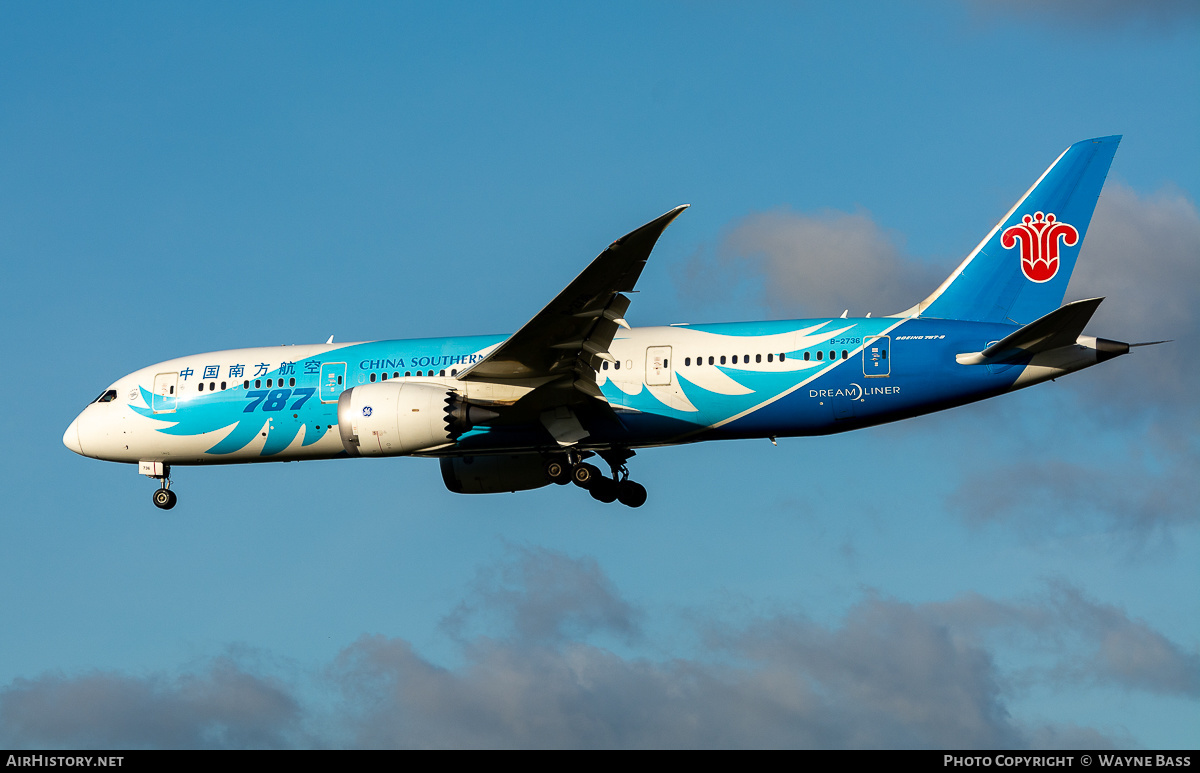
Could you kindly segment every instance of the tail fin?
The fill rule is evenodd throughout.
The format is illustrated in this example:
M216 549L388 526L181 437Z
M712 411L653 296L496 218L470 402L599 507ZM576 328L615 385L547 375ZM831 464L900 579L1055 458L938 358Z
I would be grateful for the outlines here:
M1043 316L1060 306L1102 187L1121 137L1117 135L1081 141L1067 148L941 286L924 301L899 315L1024 324Z

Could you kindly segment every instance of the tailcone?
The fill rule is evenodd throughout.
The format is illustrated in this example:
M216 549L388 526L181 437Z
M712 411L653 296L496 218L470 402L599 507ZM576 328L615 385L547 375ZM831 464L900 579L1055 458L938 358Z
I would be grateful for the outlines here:
M1103 362L1122 355L1128 354L1130 350L1130 344L1123 342L1108 339L1096 338L1095 340L1096 358L1097 362Z

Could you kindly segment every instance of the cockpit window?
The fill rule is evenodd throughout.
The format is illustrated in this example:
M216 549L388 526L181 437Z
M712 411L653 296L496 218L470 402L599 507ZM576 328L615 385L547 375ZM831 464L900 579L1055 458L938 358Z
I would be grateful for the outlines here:
M117 395L116 390L110 389L103 393L92 402L97 403L106 403L116 399Z

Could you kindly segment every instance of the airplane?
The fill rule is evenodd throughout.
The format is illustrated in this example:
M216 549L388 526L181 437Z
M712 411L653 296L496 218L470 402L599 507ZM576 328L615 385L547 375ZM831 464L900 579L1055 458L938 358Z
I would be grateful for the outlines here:
M625 319L636 283L661 233L688 205L677 207L612 243L555 298L513 335L412 339L237 349L175 358L135 371L112 383L70 423L62 442L78 455L137 465L139 473L159 481L153 504L166 511L177 504L170 477L173 467L196 465L401 456L438 458L445 487L463 494L512 492L571 482L602 502L638 507L647 502L646 488L630 479L627 463L638 449L714 440L825 435L891 422L979 401L1059 377L1128 353L1132 344L1082 334L1103 297L1061 303L1121 136L1107 136L1074 143L1061 154L939 287L916 305L892 316L842 317L632 328Z

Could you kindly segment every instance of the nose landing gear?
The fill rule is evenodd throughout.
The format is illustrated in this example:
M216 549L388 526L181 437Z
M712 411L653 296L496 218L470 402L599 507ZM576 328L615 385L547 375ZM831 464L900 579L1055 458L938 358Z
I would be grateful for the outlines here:
M139 462L139 473L160 481L160 488L154 492L152 499L155 506L164 510L171 510L177 504L177 496L170 488L170 466L162 462L144 462Z

